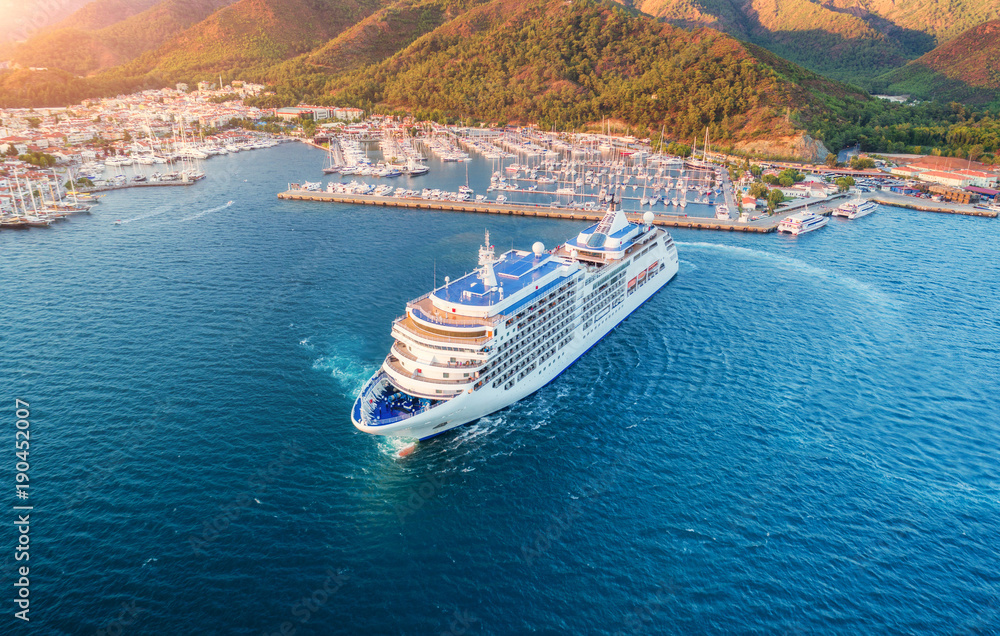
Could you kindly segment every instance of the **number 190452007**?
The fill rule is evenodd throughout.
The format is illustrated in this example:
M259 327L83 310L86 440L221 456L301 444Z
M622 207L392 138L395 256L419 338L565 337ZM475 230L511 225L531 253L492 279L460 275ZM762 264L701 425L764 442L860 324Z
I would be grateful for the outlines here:
M15 467L17 472L15 478L18 499L28 499L29 477L28 472L30 466L28 460L30 441L30 420L29 403L20 399L16 399L15 447L17 460Z

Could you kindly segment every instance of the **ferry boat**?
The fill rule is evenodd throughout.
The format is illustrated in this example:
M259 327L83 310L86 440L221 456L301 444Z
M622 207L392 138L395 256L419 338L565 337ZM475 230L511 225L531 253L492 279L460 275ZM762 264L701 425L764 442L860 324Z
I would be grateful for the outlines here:
M405 314L392 323L394 342L379 371L364 385L352 409L352 421L359 430L373 434L424 440L499 410L543 388L676 275L678 268L677 249L669 233L652 225L654 215L647 211L641 224L629 222L622 210L609 210L600 221L549 253L539 241L530 252L513 250L496 257L487 232L485 245L479 250L479 268L452 283L447 277L444 285L407 304Z
M861 201L860 198L843 204L834 209L832 213L833 216L845 217L849 219L856 219L870 214L878 209L878 205L871 201Z
M797 235L815 230L827 224L829 220L827 217L815 214L807 210L802 212L791 214L780 222L777 228L778 232L783 232Z

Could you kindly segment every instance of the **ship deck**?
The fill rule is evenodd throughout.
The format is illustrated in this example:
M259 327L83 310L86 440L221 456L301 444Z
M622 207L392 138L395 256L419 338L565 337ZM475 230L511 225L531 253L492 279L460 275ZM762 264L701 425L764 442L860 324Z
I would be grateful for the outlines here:
M501 256L500 260L493 266L498 284L502 287L504 299L510 297L546 275L554 271L563 264L560 260L544 257L535 257L534 253L511 250ZM437 289L433 294L440 299L459 304L481 307L499 303L501 298L498 290L487 291L476 270L442 288Z

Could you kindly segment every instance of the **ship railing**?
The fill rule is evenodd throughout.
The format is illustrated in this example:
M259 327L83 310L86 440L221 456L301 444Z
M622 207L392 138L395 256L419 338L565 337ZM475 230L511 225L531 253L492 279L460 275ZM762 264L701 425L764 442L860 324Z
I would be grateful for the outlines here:
M407 307L411 309L420 311L420 317L428 321L448 326L465 327L471 327L495 325L501 317L497 316L488 316L476 317L473 322L460 322L446 318L439 318L432 315L425 310L421 305L426 301L431 304L431 309L434 309L433 302L427 299L435 292L430 292L422 296L407 303Z
M445 342L469 345L475 345L487 343L491 338L486 336L476 337L446 336L428 331L416 323L407 315L396 319L393 323L393 327L397 327L415 336L429 340L439 342Z
M473 322L460 322L455 320L439 318L426 312L419 307L411 303L409 307L412 312L418 318L427 322L444 326L462 328L467 328L486 327L494 325L496 321L488 318L479 319Z
M418 373L409 371L399 363L398 359L391 355L386 358L386 364L388 368L405 377L411 379L437 385L468 385L475 381L476 377L471 377L459 379L449 379L428 377Z
M419 359L403 345L397 341L392 347L392 352L399 356L418 363L436 367L446 367L452 369L477 369L485 364L486 360L478 361L469 361L468 363L456 362L427 362Z

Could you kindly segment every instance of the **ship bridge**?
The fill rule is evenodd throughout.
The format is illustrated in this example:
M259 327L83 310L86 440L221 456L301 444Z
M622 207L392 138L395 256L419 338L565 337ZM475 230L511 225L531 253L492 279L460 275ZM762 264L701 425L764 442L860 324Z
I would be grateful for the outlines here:
M580 232L575 241L568 241L564 248L572 258L591 262L602 263L623 258L632 245L648 238L648 231L653 217L644 218L647 227L629 222L624 211L611 209L605 215L601 221Z

